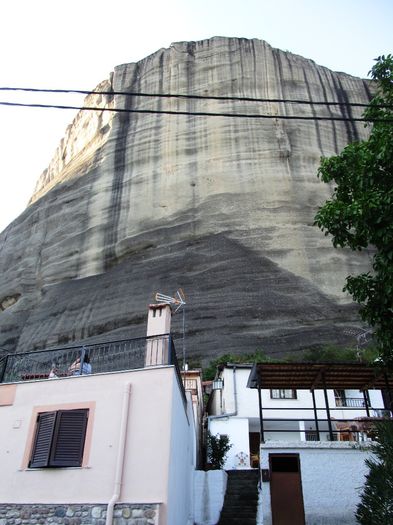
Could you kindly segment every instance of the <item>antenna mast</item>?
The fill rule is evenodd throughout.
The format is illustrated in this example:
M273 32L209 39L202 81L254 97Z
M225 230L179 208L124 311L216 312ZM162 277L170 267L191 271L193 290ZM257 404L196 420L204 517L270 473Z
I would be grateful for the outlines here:
M182 289L180 287L174 295L174 297L169 296L158 292L155 295L155 300L158 302L176 306L174 313L177 313L180 308L183 307L182 324L182 328L183 356L183 370L187 369L186 368L186 355L185 332L185 319L186 307L185 295Z

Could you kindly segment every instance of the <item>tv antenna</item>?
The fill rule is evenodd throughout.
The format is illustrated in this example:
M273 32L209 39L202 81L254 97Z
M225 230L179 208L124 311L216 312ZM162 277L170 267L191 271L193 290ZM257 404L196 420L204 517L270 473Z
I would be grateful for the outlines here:
M157 292L155 295L155 299L157 302L164 303L170 305L174 305L175 308L174 313L178 312L181 307L182 309L182 328L183 358L183 370L187 369L186 368L186 356L185 333L185 319L186 307L185 295L181 287L176 292L173 297Z

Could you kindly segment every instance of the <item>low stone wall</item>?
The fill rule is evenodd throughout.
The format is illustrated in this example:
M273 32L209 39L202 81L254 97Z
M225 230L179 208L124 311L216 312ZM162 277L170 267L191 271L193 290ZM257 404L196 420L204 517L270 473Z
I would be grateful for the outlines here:
M48 505L42 504L0 504L0 525L44 525L48 524L71 525L105 525L106 513L107 504L52 504ZM114 512L113 525L158 525L158 504L131 504L123 503L115 506Z

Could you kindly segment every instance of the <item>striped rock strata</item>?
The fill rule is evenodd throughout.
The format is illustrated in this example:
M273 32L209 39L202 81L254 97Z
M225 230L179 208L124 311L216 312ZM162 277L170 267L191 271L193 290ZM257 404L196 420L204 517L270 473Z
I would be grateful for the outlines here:
M76 341L136 337L144 334L146 305L156 290L169 294L181 286L187 294L187 353L205 360L220 353L241 353L263 348L269 353L293 351L314 345L349 341L348 330L359 324L356 309L341 291L346 274L366 268L368 261L349 252L334 250L330 243L312 223L317 208L329 195L329 188L316 177L320 157L338 153L349 142L367 137L363 124L350 121L281 119L277 116L360 117L360 110L343 106L299 105L292 104L111 95L89 95L85 104L108 108L268 115L272 118L240 118L144 113L80 112L70 125L47 170L41 175L29 207L0 235L0 346L15 352L66 344ZM168 93L317 101L366 102L370 99L370 83L343 73L335 73L305 58L272 48L265 41L218 37L198 42L181 42L160 50L137 63L118 65L109 79L97 86L97 91L125 91L137 93ZM175 329L180 330L181 319L174 318Z

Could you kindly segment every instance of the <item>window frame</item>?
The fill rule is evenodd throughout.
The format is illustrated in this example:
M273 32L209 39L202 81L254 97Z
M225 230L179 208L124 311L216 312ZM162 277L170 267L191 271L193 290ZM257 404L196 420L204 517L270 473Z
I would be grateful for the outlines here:
M277 389L270 389L270 399L279 400L297 400L297 390L295 389L279 389L275 388ZM287 396L286 393L290 391L291 392L291 396ZM278 396L274 396L274 392L279 392Z
M75 409L61 410L46 412L41 412L37 414L36 429L29 464L29 468L49 468L82 467L83 458L89 414L89 409L83 408L81 409Z
M74 467L67 467L70 468L89 468L89 461L93 435L93 428L95 415L96 401L84 401L86 402L68 403L63 403L48 405L42 405L33 407L28 431L27 435L25 448L20 468L22 470L39 470L41 467L34 467L30 467L31 460L34 450L37 430L37 419L39 415L45 412L53 412L71 410L84 409L88 409L88 414L81 465ZM54 468L68 468L65 467L56 466ZM53 467L42 467L46 469Z

